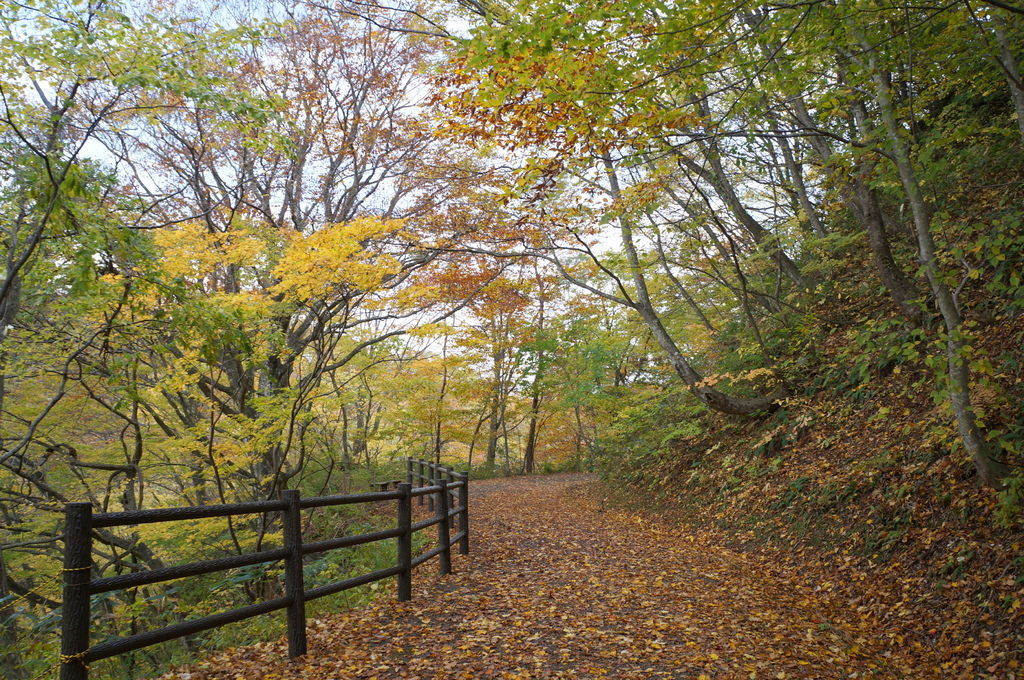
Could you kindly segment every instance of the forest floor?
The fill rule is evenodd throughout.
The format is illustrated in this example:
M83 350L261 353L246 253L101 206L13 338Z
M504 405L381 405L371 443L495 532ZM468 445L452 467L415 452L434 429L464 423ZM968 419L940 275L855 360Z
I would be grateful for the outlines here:
M173 680L332 679L620 678L624 679L785 678L941 678L940 664L927 647L907 644L901 631L890 630L853 602L838 600L822 583L829 576L812 568L796 569L723 547L706 531L696 535L647 515L608 506L601 483L583 474L484 480L471 484L472 551L469 557L453 555L454 574L437 578L435 559L416 570L412 602L379 600L369 606L309 621L309 655L289 662L283 640L224 651L164 677Z

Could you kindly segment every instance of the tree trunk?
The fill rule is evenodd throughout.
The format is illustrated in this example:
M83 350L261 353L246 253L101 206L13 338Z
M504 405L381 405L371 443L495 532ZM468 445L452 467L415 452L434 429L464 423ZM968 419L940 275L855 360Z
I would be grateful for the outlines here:
M442 431L442 424L444 409L444 401L447 393L448 383L448 375L447 354L448 336L446 332L442 347L442 380L437 401L437 408L435 416L434 441L434 458L436 463L440 464L442 450L443 446Z
M471 470L473 465L473 456L475 449L480 429L488 416L482 413L474 429L469 448L467 459L468 468Z
M811 201L803 176L803 169L796 159L794 152L789 140L778 128L776 121L772 120L773 129L781 149L786 170L795 193L801 210L804 214L811 229L817 236L822 237L826 235L827 231L818 214L817 210ZM765 107L769 110L766 102Z
M915 323L920 322L921 310L913 303L917 298L917 291L896 262L892 254L888 237L885 231L881 210L873 191L868 187L859 169L853 181L853 199L852 204L865 230L877 273L881 281L904 317Z
M651 301L628 220L620 215L618 219L624 251L635 289L636 296L634 307L646 324L655 340L667 355L670 363L678 375L694 395L710 408L720 412L738 415L751 415L773 409L777 401L786 395L786 391L777 391L771 395L752 398L735 397L727 395L704 383L702 377L688 362L662 323ZM612 197L617 200L621 194L616 174L611 160L606 157L604 163Z
M936 247L930 229L931 211L925 199L911 161L910 151L895 117L889 75L880 69L875 48L861 36L857 36L867 56L880 113L889 139L898 173L909 203L918 239L919 257L940 313L943 319L947 336L946 346L950 400L962 441L982 481L993 487L1000 487L1009 470L1006 464L996 458L992 445L988 442L977 423L970 396L970 372L964 350L962 318L952 291L944 281L936 255Z
M892 254L889 239L885 229L884 217L876 194L868 185L866 179L867 171L863 159L858 159L849 183L840 190L852 207L854 213L865 232L879 278L903 316L917 324L920 320L921 312L913 303L919 296L913 282L896 262ZM816 124L801 97L796 97L793 103L794 116L799 124L810 130L816 129ZM826 139L820 135L811 135L810 140L811 147L818 156L823 166L827 166L832 156L832 151ZM854 102L852 109L855 128L861 137L867 137L866 113L862 102Z
M1003 17L996 15L993 22L994 30L1000 49L999 61L1004 73L1010 92L1016 115L1018 128L1022 141L1024 141L1024 84L1022 84L1020 73L1016 58L1011 48L1011 43L1006 31L1006 25Z
M655 244L661 265L664 272L679 294L689 306L701 322L705 329L712 334L716 334L717 330L683 284L674 273L671 268L665 253L661 239L659 234Z
M499 435L502 423L500 418L502 394L502 371L503 351L497 350L492 356L494 366L493 381L493 389L489 415L487 449L485 463L492 468L496 463Z
M0 669L7 680L22 680L27 677L21 658L19 646L16 610L10 611L2 611L5 617L9 617L9 622L0 633L0 642L6 650L0 661ZM6 565L2 551L0 551L0 599L7 598L11 593L9 586Z
M908 319L916 323L920 321L921 311L914 303L918 295L912 281L906 276L893 257L880 205L876 193L867 185L867 175L869 171L864 158L858 158L853 176L851 202L866 232L873 258L879 277L903 315ZM862 101L855 101L852 106L853 119L857 133L865 140L868 136L867 112Z
M765 245L782 273L799 286L804 287L808 284L795 264L778 244L773 242L775 238L746 210L727 177L720 160L713 149L708 149L707 154L708 163L712 166L710 171L691 159L680 156L681 162L686 168L711 184L718 196L725 204L744 230L748 233L757 245Z
M528 432L524 455L524 470L526 474L533 474L535 466L535 457L538 428L540 397L540 391L535 380L531 402L531 410L530 414Z

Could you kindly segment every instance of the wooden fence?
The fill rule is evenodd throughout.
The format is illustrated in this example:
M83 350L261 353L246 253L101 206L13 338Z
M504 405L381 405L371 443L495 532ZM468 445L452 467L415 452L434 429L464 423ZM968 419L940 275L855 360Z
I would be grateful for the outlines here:
M89 663L285 608L287 615L287 634L290 658L306 654L305 602L394 576L397 580L397 597L401 602L411 599L412 570L437 555L441 575L451 572L451 547L457 543L461 555L469 552L468 476L428 461L407 459L406 481L395 480L396 489L368 493L302 498L296 490L284 490L281 500L93 514L91 503L69 503L65 509L66 520L60 680L87 680ZM285 596L90 646L90 599L92 595L225 570L284 560ZM283 542L282 548L93 579L92 529L271 512L281 513ZM396 501L396 527L375 532L305 543L301 534L301 511L306 509L375 502ZM397 538L397 562L395 566L306 590L303 579L303 556L384 540ZM436 524L438 528L437 546L419 555L412 556L412 534ZM412 522L412 498L427 499L433 515L421 521ZM459 523L454 537L450 531L456 517ZM458 505L453 508L452 495L458 498Z

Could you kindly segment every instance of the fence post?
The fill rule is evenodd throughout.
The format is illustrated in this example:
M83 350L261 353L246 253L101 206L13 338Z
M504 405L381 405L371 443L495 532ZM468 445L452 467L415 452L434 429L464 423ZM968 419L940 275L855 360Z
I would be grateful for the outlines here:
M410 457L406 457L406 477L405 481L411 485L413 481L413 459Z
M437 516L440 520L437 525L438 544L442 549L439 555L439 573L443 575L451 574L450 525L448 494L447 483L442 474L438 473L436 482L442 486L437 493Z
M427 478L426 482L428 486L433 486L437 484L437 473L433 466L427 466ZM429 512L435 512L435 494L427 494L427 507Z
M440 472L443 482L446 486L447 495L446 502L450 510L455 507L454 498L454 492L447 488L447 486L453 479L451 470L443 466ZM449 522L449 527L451 527L451 522Z
M458 507L459 495L459 488L457 487L450 490L449 505L451 509ZM448 477L451 483L459 482L459 473L449 467L447 470ZM457 520L453 518L450 523L452 532L455 533Z
M469 480L468 472L460 475L461 486L458 488L459 501L462 511L459 516L459 530L462 535L459 547L459 554L464 555L469 555L469 519L468 506L469 490L468 486Z
M65 528L63 574L61 659L60 680L87 680L90 618L90 599L92 528L92 503L70 503L65 506Z
M426 481L423 479L425 472L424 463L422 459L417 459L417 464L418 474L416 484L417 487L422 487L426 485ZM426 502L423 495L418 496L418 503L421 507Z
M300 507L298 490L283 490L282 499L285 503L285 509L282 516L284 546L289 552L285 560L285 594L291 601L287 609L287 630L289 657L294 658L306 654L307 650L304 583Z
M397 529L402 532L397 538L397 565L401 570L397 576L397 595L399 601L411 601L412 575L412 508L411 483L400 483L397 488L401 494L397 504Z

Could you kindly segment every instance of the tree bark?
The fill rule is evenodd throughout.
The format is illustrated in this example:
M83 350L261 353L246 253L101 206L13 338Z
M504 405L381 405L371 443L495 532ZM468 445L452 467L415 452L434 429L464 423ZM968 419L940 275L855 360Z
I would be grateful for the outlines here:
M502 374L503 350L498 350L492 354L494 376L488 426L488 437L485 463L492 468L496 463L499 434L503 420L500 416L502 396Z
M999 61L1004 73L1010 92L1016 115L1018 128L1022 141L1024 141L1024 86L1022 82L1017 60L1011 48L1011 43L1006 31L1006 23L1004 17L996 16L993 21L994 31L1000 50Z
M535 381L531 397L531 408L528 431L527 440L524 453L524 470L525 474L533 474L535 466L535 458L538 429L540 398L540 391L537 381Z
M711 171L691 159L679 155L680 161L684 167L711 184L717 194L742 227L759 247L763 244L770 249L770 254L782 273L799 286L804 287L808 284L795 264L777 243L770 243L775 239L745 208L725 174L724 168L713 150L707 150L707 158Z
M658 344L666 354L675 372L697 398L713 410L734 415L752 415L774 409L777 401L788 393L781 389L769 395L751 398L737 397L727 395L704 383L702 376L692 367L662 323L651 301L633 238L631 226L626 218L619 216L618 221L625 255L635 289L634 309L638 312ZM604 164L612 197L618 200L621 193L614 166L609 158L605 157Z
M913 302L919 298L918 292L912 280L906 275L893 256L882 210L876 194L866 182L867 169L863 159L857 159L855 169L848 184L841 190L852 207L854 213L865 232L879 278L903 316L915 323L920 322L921 311ZM801 97L796 97L793 102L793 114L798 123L808 130L816 129L816 124ZM833 152L826 139L820 135L811 135L810 140L811 147L824 166L828 166ZM852 109L855 129L862 138L867 136L867 123L866 112L862 102L854 102Z
M538 346L536 359L537 363L536 369L531 387L531 405L527 439L524 454L524 474L530 474L534 473L535 463L536 447L539 430L539 415L541 400L541 384L544 374L544 351ZM538 339L542 339L545 323L545 301L542 280L539 271L535 270L537 275L539 308L537 320Z
M914 303L918 295L912 281L906 276L893 257L881 210L876 193L867 185L867 175L869 170L863 157L857 158L852 181L852 203L866 232L873 258L879 277L903 315L910 321L920 322L921 311ZM854 124L858 134L865 140L868 136L867 112L862 101L855 101L852 107Z
M868 65L883 123L889 139L893 158L910 207L918 241L919 258L927 278L938 309L943 319L947 337L946 347L950 400L962 441L982 481L998 489L1009 472L1007 465L995 457L995 452L978 425L970 397L970 371L965 354L961 313L952 291L944 281L936 254L936 245L931 233L931 210L925 199L911 160L910 149L895 118L889 73L880 68L876 49L858 31L857 38L868 59Z
M778 128L776 121L772 121L777 140L781 149L785 167L801 210L804 214L811 229L815 235L822 237L826 235L827 230L810 198L803 176L803 169L797 160L789 140Z

